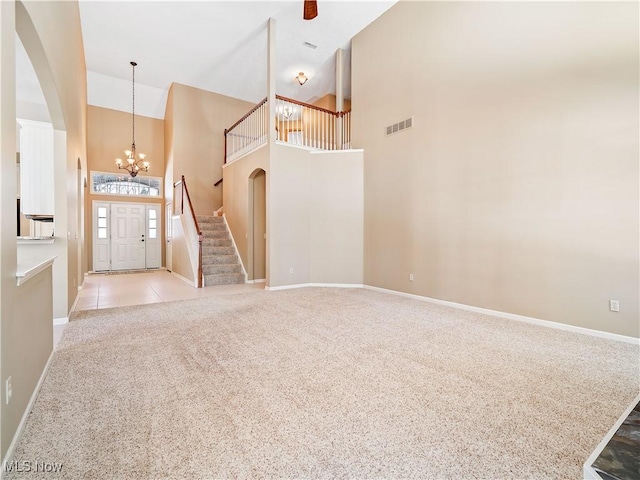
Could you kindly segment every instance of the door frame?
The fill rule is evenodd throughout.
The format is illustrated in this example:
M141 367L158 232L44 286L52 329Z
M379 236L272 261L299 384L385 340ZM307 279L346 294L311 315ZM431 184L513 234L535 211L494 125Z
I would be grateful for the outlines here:
M148 215L148 211L149 207L157 208L159 213L157 217L159 224L158 235L157 237L160 250L159 256L160 262L160 266L147 267L147 248L145 245L145 269L161 269L163 261L163 248L164 222L162 212L162 203L157 203L122 201L92 200L91 209L91 236L92 242L91 246L92 272L108 272L112 271L112 254L111 233L112 229L111 220L111 205L118 204L139 205L144 207L145 213L145 241L148 241L149 220ZM97 209L98 205L105 205L108 207L107 216L107 232L109 240L108 254L109 256L109 269L96 270L96 254L97 236L98 232L97 227Z
M247 273L248 281L252 283L259 283L266 282L266 277L268 277L268 258L267 237L266 232L268 229L266 214L267 208L266 204L268 195L267 190L268 186L267 177L267 171L260 167L251 172L247 180L249 184L248 187L248 204L247 227ZM254 197L255 179L260 173L264 173L265 179L264 199L265 205L265 217L264 221L265 227L264 249L265 247L264 257L265 265L264 264L265 278L256 279L254 266L255 256L254 250L255 238L254 226L255 222L255 195Z

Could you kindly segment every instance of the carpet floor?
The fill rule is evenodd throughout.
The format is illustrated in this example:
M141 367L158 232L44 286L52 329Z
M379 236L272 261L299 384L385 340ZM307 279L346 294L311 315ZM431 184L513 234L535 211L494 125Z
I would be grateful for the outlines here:
M309 288L295 290L249 293L133 307L77 312L64 332L12 460L63 464L59 473L8 473L5 478L128 479L299 478L582 478L582 464L640 390L639 346L501 319L368 290Z

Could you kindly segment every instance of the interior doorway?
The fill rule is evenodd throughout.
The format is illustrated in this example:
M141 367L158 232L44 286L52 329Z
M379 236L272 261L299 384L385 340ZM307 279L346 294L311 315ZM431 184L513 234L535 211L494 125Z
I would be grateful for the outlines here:
M249 266L248 279L257 282L266 281L266 172L262 169L257 169L249 176L249 213L248 220L249 224L248 233Z
M107 202L99 202L93 201L93 271L110 271L160 268L161 264L160 211L160 205L154 204Z

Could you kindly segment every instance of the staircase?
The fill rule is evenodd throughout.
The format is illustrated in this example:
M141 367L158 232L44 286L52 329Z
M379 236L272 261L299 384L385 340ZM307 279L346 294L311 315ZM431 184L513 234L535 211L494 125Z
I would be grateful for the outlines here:
M197 216L197 220L203 235L203 252L202 261L204 280L204 286L235 284L240 284L245 283L245 276L240 262L232 242L231 237L223 217L205 216Z

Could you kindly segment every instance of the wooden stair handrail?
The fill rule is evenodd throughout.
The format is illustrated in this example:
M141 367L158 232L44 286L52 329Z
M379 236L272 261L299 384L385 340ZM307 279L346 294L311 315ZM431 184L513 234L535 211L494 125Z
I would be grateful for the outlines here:
M224 131L225 135L232 130L241 123L253 113L268 101L268 97L265 97L262 101L255 106L246 114L240 119L236 122L230 127Z
M336 112L304 102L276 94L275 99L301 106L334 116L337 118L341 118L345 115L351 112L351 110ZM257 104L247 113L230 127L224 130L224 164L227 164L227 134L249 117L262 106L267 103L269 97L265 97L262 101ZM214 185L217 186L219 182Z
M342 117L351 110L346 111L336 112L314 105L279 95L276 95L276 99L301 106L319 111L325 113L338 117Z
M202 266L203 246L203 235L198 223L195 212L193 208L188 189L184 175L181 175L181 180L174 183L174 190L178 185L182 185L181 194L181 207L180 205L181 214L184 214L184 195L186 194L188 203L198 236L199 249L198 256L198 269L197 288L203 288L202 282L203 270Z

